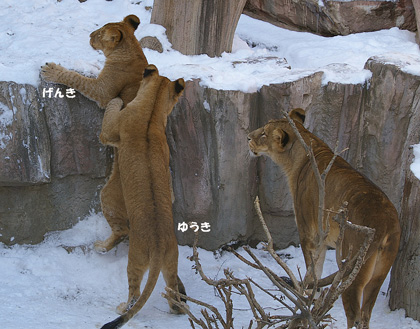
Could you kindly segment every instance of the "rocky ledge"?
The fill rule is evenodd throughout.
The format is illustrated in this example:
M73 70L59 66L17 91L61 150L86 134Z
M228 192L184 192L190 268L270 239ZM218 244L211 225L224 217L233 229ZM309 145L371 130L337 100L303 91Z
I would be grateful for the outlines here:
M412 228L419 225L419 211L418 180L408 169L413 157L410 146L420 142L420 63L412 59L370 58L364 67L372 72L371 79L362 84L322 83L323 72L317 72L290 82L265 86L255 93L211 89L200 85L198 80L188 81L185 92L168 120L167 135L171 151L171 165L175 195L174 212L174 225L180 244L192 244L195 229L200 230L200 247L213 250L232 242L255 244L264 237L253 207L254 196L259 195L263 211L278 248L298 243L291 199L284 176L269 158L250 158L247 145L247 133L272 119L281 117L281 110L302 107L308 112L307 127L333 147L338 140L340 149L349 148L342 156L383 189L398 209L403 229L401 251L397 263L412 268L419 265L410 261L419 251L420 243L410 235ZM94 102L62 86L43 83L37 88L12 82L0 82L0 241L6 244L40 242L48 231L68 228L92 211L99 211L99 192L105 181L112 163L112 151L100 144L98 139L103 113ZM419 290L411 289L411 296L392 297L393 308L402 307L407 299L420 297ZM397 271L393 283L403 282L404 271Z

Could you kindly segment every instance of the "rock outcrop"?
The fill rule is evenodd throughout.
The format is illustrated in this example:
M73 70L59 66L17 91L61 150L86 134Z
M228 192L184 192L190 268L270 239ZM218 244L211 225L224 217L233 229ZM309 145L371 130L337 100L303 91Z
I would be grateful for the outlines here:
M346 1L324 0L278 0L274 1L268 0L248 0L243 12L252 17L263 20L278 26L289 29L299 31L306 31L325 36L346 35L353 33L374 31L396 27L412 31L416 31L416 21L413 4L412 0L384 1Z
M151 23L161 25L165 27L167 36L173 48L186 55L206 54L211 57L219 56L224 52L231 52L235 32L238 21L245 5L246 0L229 1L221 0L206 1L200 0L191 1L187 0L155 0L153 4L153 9L151 19Z
M40 243L47 232L69 228L93 210L99 211L99 192L110 167L110 151L99 143L98 139L103 113L95 104L78 93L67 97L65 87L61 86L41 84L38 89L29 85L19 85L12 82L0 82L0 241L7 244L20 243Z
M322 71L291 82L267 86L254 93L217 90L201 86L197 80L187 82L186 90L169 119L167 132L171 153L171 164L175 197L174 209L175 227L180 244L192 244L194 230L179 224L194 222L200 227L210 225L210 231L200 234L200 247L215 249L232 241L254 242L264 238L253 208L253 199L258 194L261 200L262 208L278 247L285 247L291 243L298 243L291 200L285 178L278 167L270 159L249 157L246 134L271 119L281 117L281 110L296 107L306 108L308 114L307 127L334 147L337 140L339 149L349 148L342 156L382 188L401 212L410 154L409 146L418 142L420 138L416 135L419 77L404 72L397 66L374 57L366 63L366 69L373 71L370 83L353 85L334 83L322 84ZM111 151L100 144L98 138L103 113L95 104L76 92L76 97L47 97L49 88L66 96L65 87L43 84L36 88L2 82L0 117L9 117L9 121L1 126L0 171L0 199L1 241L7 243L38 243L47 231L67 228L94 209L98 210L98 193L111 167ZM14 112L10 117L4 114L6 110Z
M0 82L0 179L1 185L31 185L45 183L49 182L51 178L50 163L51 147L47 125L38 96L36 88L29 85L21 85L13 83Z
M167 132L170 149L175 197L174 210L174 228L181 244L192 244L195 230L201 230L199 245L207 249L216 249L233 241L252 244L265 238L253 207L255 195L260 195L261 206L278 248L299 242L294 220L292 200L284 176L278 167L268 158L253 158L248 154L247 133L272 119L282 117L281 111L297 107L305 108L308 115L306 122L307 127L334 148L338 140L338 150L349 148L341 155L384 190L398 209L403 232L399 255L392 273L391 288L391 308L406 308L408 315L418 319L420 314L413 300L418 300L420 293L417 281L413 279L418 271L420 243L417 232L420 225L419 180L408 170L413 156L410 146L420 142L420 75L413 74L404 68L410 61L409 57L401 61L382 58L370 58L364 67L372 72L371 80L363 84L322 83L322 71L290 82L266 86L253 93L217 90L201 86L198 80L188 81L185 92L169 118ZM100 144L98 139L103 113L96 104L77 93L68 95L64 86L41 84L38 89L28 85L19 85L12 82L0 82L0 241L7 244L20 243L39 243L48 231L68 228L92 211L99 211L99 194L112 164L111 151Z

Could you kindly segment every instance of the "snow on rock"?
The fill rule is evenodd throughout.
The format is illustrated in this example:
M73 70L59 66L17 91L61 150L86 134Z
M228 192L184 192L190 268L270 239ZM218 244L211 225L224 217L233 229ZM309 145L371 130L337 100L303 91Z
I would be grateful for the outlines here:
M404 72L413 75L420 76L420 57L409 54L404 54L392 52L393 53L387 53L386 55L382 55L374 56L373 59L384 64L394 65L400 68Z
M413 146L413 152L415 157L412 164L411 163L410 168L414 175L419 179L420 179L420 144L418 144Z

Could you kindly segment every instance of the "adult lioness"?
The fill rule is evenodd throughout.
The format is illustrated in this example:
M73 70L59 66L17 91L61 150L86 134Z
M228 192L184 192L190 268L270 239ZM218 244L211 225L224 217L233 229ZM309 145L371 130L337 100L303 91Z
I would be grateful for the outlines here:
M383 192L369 180L355 170L342 158L338 156L329 172L325 184L325 208L337 210L347 201L349 218L352 223L367 226L375 229L375 235L366 257L366 261L351 286L343 293L342 298L346 314L348 328L368 328L372 310L381 286L389 271L398 251L400 232L399 220L395 208ZM263 127L251 132L248 136L250 150L256 155L267 155L281 167L286 174L294 203L294 207L300 240L307 268L311 261L310 256L315 250L318 233L317 223L318 205L318 186L312 170L309 158L286 119L271 121ZM324 170L332 158L333 153L324 142L303 127L305 112L301 109L295 109L288 114L294 121L298 130L307 144L311 145L320 171ZM348 229L344 235L342 255L346 257L350 251L354 254L362 243L363 236ZM329 234L322 251L322 263L327 246L335 248L335 242L338 236L338 224L331 220ZM360 308L362 294L364 302ZM321 274L318 270L317 277ZM322 264L320 268L322 273Z
M161 270L168 287L185 293L177 278L178 248L173 225L171 191L169 181L169 150L166 138L165 129L168 116L185 86L183 78L173 82L159 75L157 68L153 65L149 65L144 72L144 77L138 92L136 98L121 110L123 103L119 98L111 101L107 107L104 118L100 138L103 143L117 147L119 154L119 165L121 177L121 184L130 224L128 265L127 269L129 286L129 293L128 302L120 305L119 310L125 313L113 321L103 326L103 328L119 328L135 315L144 305L152 292ZM150 269L147 281L143 291L140 296L140 284L146 268ZM179 314L180 310L173 304L169 303L171 310Z
M87 97L97 102L101 108L105 108L109 101L118 96L122 99L125 105L134 99L138 91L144 70L148 63L140 45L134 34L140 23L139 18L133 14L124 18L122 22L109 23L90 34L90 44L96 50L101 50L107 58L104 67L97 78L88 78L53 63L48 63L41 68L41 75L45 80L66 85L78 90ZM120 176L118 164L118 152L114 152L114 158L113 169L109 179L101 192L101 201L102 211L112 230L111 236L106 241L97 241L94 248L100 252L107 252L128 235L127 214L121 189Z

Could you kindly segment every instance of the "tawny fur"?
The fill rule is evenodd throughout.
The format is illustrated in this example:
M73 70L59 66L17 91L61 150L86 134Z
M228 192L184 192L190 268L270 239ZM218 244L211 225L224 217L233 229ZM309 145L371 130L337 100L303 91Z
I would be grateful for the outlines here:
M110 101L117 96L121 98L126 106L136 96L144 70L148 63L140 45L134 34L140 22L139 18L134 15L129 15L121 22L107 24L90 34L90 44L96 50L100 50L104 53L106 60L104 67L97 78L91 78L83 76L76 72L68 70L61 66L54 63L48 63L41 67L41 76L47 81L66 85L77 90L87 97L97 102L101 108L105 108Z
M134 34L140 22L139 18L133 14L124 18L122 22L109 23L90 34L90 44L96 50L101 50L107 58L104 67L96 79L85 77L73 71L68 70L54 63L48 63L41 68L41 75L47 81L64 84L79 91L87 97L97 102L100 107L105 108L110 101L117 96L121 98L125 106L135 98L142 79L144 70L148 63L140 45ZM97 241L94 248L99 252L106 252L110 250L127 236L129 231L128 222L128 217L121 188L120 175L118 163L118 153L115 149L112 172L100 195L102 211L112 230L111 236L104 241Z
M368 328L372 310L381 286L390 269L398 251L400 235L400 227L396 209L384 193L372 182L354 169L342 157L337 157L326 179L325 188L325 209L338 210L347 200L349 219L352 223L376 229L374 239L368 251L367 259L352 285L343 293L342 298L347 318L348 328ZM318 186L308 156L286 119L270 121L263 127L256 130L248 135L250 150L256 155L267 155L284 170L287 176L289 186L293 199L298 231L307 268L311 261L310 255L315 252L318 234ZM331 149L320 139L303 127L305 112L301 109L295 109L288 114L294 121L298 130L307 144L311 145L320 171L325 169L333 156ZM319 262L316 266L316 274L319 279L322 272L322 267L327 247L335 248L339 230L338 224L331 219L329 233L326 244L322 246L322 255ZM344 236L342 255L346 257L351 249L353 254L358 250L362 243L363 235L347 229ZM363 294L363 302L361 307L361 300Z
M107 107L104 118L100 139L105 145L112 145L118 148L119 156L119 165L122 189L130 225L128 266L127 270L129 286L129 294L128 301L119 306L119 310L125 314L102 328L117 328L123 325L142 308L152 292L161 271L168 287L185 293L177 277L178 257L178 247L173 224L171 192L169 181L170 174L169 167L169 151L165 131L167 118L185 86L183 78L173 82L159 75L158 71L154 65L150 65L145 69L145 74L136 98L121 110L122 102L119 98L112 100ZM149 274L144 290L140 295L140 285L143 275L149 267ZM175 305L169 303L171 310L177 313L181 312Z

